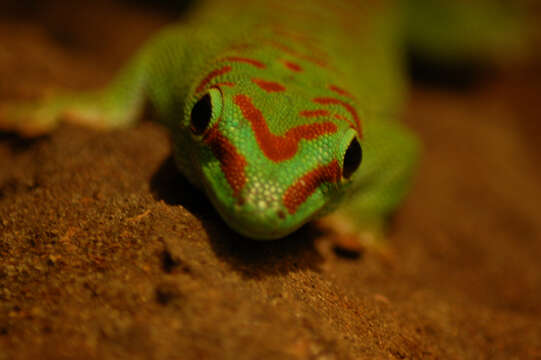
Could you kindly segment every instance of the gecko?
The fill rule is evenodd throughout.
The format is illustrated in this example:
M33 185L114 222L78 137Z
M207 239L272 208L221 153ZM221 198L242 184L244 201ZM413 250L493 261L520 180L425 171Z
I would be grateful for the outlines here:
M387 220L407 195L420 154L420 144L415 135L398 120L406 100L407 82L404 73L404 52L408 37L430 49L444 46L426 35L418 22L435 21L423 11L431 2L426 0L400 1L396 0L348 1L301 0L285 2L277 0L207 0L195 6L187 21L167 26L145 44L105 88L77 93L66 91L52 97L26 104L6 103L0 105L0 129L17 132L23 136L33 136L51 132L62 120L102 129L122 128L134 124L141 116L146 103L153 105L159 121L170 133L175 161L180 172L196 187L202 190L228 226L248 238L263 240L282 238L309 222L328 214L347 223L352 232L373 234L381 239ZM454 55L461 49L491 43L477 33L454 42L452 37L445 38L445 28L440 34ZM447 6L453 9L471 5L459 1ZM502 41L501 32L488 38L498 37L507 50L511 41ZM408 18L416 24L407 28ZM420 14L409 10L413 7L421 10Z

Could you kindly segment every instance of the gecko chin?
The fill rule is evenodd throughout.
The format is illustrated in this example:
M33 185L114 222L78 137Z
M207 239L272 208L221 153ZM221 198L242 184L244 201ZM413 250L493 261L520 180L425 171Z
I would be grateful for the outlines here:
M282 238L295 231L306 222L302 222L293 224L288 224L285 219L281 218L280 212L271 212L267 211L261 212L249 210L249 206L236 209L231 212L227 211L221 213L223 218L231 228L243 236L256 240L272 240Z
M211 185L207 190L207 195L228 226L244 236L256 240L272 240L285 237L295 231L315 217L317 212L325 203L321 196L314 196L310 198L306 208L314 209L310 211L298 211L292 214L283 203L283 196L273 196L271 192L263 191L256 186L247 187L243 192L236 197L230 197L218 191L214 191Z

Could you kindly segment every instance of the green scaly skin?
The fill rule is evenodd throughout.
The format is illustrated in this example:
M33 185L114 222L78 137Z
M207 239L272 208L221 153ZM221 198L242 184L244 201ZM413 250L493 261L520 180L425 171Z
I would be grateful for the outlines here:
M257 239L273 239L285 236L309 221L328 213L341 205L339 213L361 229L380 233L385 218L399 205L407 190L419 150L418 142L396 119L404 100L405 83L402 75L403 13L395 1L299 1L286 3L279 1L207 1L194 12L189 22L167 28L149 42L105 89L85 94L63 95L36 104L0 106L0 127L29 135L50 131L61 119L104 128L122 127L134 123L141 113L146 99L150 100L164 125L170 130L178 169L196 186L202 189L228 225L243 235Z

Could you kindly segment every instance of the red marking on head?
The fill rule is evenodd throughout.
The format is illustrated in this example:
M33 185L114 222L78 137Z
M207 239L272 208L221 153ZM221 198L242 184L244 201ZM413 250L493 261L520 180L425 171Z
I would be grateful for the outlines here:
M339 94L340 95L354 99L354 96L346 90L345 90L334 85L329 86L329 88L330 90L335 92Z
M254 78L251 80L263 90L270 93L271 92L281 92L286 90L286 88L282 85L276 82L268 81L260 79Z
M261 62L257 60L244 57L233 56L229 56L222 59L221 61L225 61L236 62L246 63L256 67L262 69L266 67L266 65Z
M287 61L284 61L285 66L292 71L297 72L301 72L303 70L301 66L295 63Z
M218 76L222 75L231 71L232 67L228 65L223 67L222 68L211 71L200 83L196 89L196 93L198 93L204 90L207 84L213 79Z
M210 146L211 150L220 163L220 166L229 184L233 190L235 198L239 195L246 182L246 176L244 170L247 164L245 157L239 153L233 144L218 130L217 124L209 129L205 136L204 141Z
M214 86L221 87L221 86L234 87L236 84L233 82L229 82L225 81L227 82L221 82L214 85Z
M300 140L311 140L326 134L331 134L337 132L337 127L334 123L330 122L319 123L302 125L289 129L284 135L280 136L271 133L261 111L252 104L250 97L242 94L234 96L234 102L241 110L243 115L250 123L259 146L267 158L273 161L278 162L290 159L296 154Z
M334 114L334 118L339 119L337 120L345 121L349 123L353 126L353 124L350 119L345 116L338 114Z
M312 117L329 116L330 114L331 113L327 110L320 109L318 110L305 110L300 112L299 115L305 117Z
M356 128L360 137L362 137L362 129L359 116L357 112L353 106L341 100L334 98L321 97L313 99L313 101L319 104L326 105L339 105L345 108L351 115L353 119L352 123L348 118L348 121L353 128ZM337 119L341 119L339 117L335 116Z
M287 189L283 197L283 202L289 213L294 214L299 206L303 204L307 200L309 196L313 194L320 184L324 182L337 183L341 177L341 170L337 160L334 160L328 164L320 166L309 172L300 178L292 185Z

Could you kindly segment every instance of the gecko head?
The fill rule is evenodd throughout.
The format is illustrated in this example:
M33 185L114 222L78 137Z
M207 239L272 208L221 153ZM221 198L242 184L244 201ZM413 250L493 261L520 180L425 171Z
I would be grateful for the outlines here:
M352 109L338 101L314 101L314 97L300 92L282 92L279 84L265 84L277 91L262 91L262 86L251 79L237 79L233 87L230 83L213 85L202 91L194 91L186 106L184 126L190 134L189 150L192 181L202 188L224 220L236 231L250 238L264 240L284 237L312 219L328 211L345 194L357 172L362 160L362 154L359 130L354 126L355 120L349 119Z

